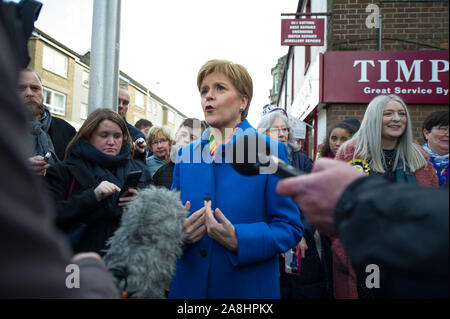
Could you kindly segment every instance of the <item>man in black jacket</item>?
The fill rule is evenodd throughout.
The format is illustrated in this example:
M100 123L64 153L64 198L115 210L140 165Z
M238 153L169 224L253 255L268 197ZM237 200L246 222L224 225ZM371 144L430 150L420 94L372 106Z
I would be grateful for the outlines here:
M20 73L18 92L19 96L30 112L31 118L32 151L29 161L34 172L39 175L45 175L46 170L50 165L64 159L65 150L68 144L76 133L75 128L65 121L56 117L53 117L49 111L44 105L44 96L43 89L40 77L31 68L27 68ZM51 157L46 161L43 156L50 151Z
M448 251L449 237L449 203L448 190L439 190L401 183L392 183L381 177L368 177L360 171L342 162L325 159L320 159L315 163L312 174L281 180L277 186L277 192L281 195L290 195L301 208L309 223L315 226L321 233L337 236L341 239L357 274L366 274L365 278L358 278L366 287L372 297L381 298L448 298L449 280L449 256Z

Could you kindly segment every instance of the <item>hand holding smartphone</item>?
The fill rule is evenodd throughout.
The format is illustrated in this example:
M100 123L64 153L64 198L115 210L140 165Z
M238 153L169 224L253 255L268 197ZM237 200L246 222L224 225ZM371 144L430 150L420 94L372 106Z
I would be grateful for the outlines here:
M120 193L119 194L118 199L124 196L129 196L130 194L128 191L128 189L132 188L136 189L140 178L142 174L142 171L138 170L139 171L132 171L128 174L125 182L121 189Z

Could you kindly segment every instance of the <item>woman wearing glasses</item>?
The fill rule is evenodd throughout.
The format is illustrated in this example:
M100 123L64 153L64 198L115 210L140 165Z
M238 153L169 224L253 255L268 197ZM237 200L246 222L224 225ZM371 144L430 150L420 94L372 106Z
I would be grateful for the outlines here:
M150 130L148 135L147 144L150 145L153 155L146 159L146 164L150 172L152 177L156 172L159 168L168 163L170 159L170 150L172 145L172 141L170 136L170 132L165 128L160 126L153 126Z
M410 116L406 105L398 95L379 95L370 102L366 110L360 128L350 140L343 144L336 155L336 159L346 161L362 170L368 174L382 176L394 182L402 182L430 187L438 188L438 181L433 167L424 151L417 145L413 141L412 126ZM335 298L371 298L371 292L363 283L368 274L356 274L351 266L341 242L337 239L333 239L333 275L335 284L334 288ZM398 212L398 218L402 218L401 205L407 205L407 203L399 203Z
M284 254L279 258L280 266L280 278L281 298L316 299L327 298L327 291L326 276L324 270L326 265L323 266L316 247L316 242L314 238L315 229L309 225L302 219L304 226L304 231L303 238L294 249L301 257L301 269L299 277L285 273L285 265ZM299 145L294 139L290 131L290 127L287 114L284 109L271 105L266 105L263 109L263 116L259 122L257 131L268 136L272 139L283 143L287 146L288 152L289 164L306 172L310 173L312 169L312 162L306 153L302 152Z
M425 120L423 124L423 136L426 142L421 148L430 156L430 161L433 165L436 171L439 181L439 185L442 186L447 184L449 179L449 111L438 111L430 114Z

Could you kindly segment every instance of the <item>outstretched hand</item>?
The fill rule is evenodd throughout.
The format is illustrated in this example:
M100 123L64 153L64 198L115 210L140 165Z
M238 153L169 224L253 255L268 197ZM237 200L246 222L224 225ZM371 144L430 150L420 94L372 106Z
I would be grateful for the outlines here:
M284 179L278 182L277 189L278 194L285 196L291 196L294 201L298 204L308 223L316 227L320 233L330 236L335 234L334 225L334 211L337 203L346 188L356 179L367 175L360 170L344 162L322 158L320 158L315 163L311 174Z

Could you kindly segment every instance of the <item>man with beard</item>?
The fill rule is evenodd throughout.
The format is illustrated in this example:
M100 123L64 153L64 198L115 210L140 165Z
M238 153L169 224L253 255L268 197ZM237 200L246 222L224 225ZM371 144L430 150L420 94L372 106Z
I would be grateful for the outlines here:
M34 173L38 175L45 175L46 170L49 166L63 159L65 151L67 145L76 133L75 128L65 121L59 118L53 117L43 103L44 96L42 84L38 75L32 69L28 68L21 71L18 89L19 96L30 112L31 150L31 157L29 157L29 162ZM49 151L51 155L47 162L44 157Z

